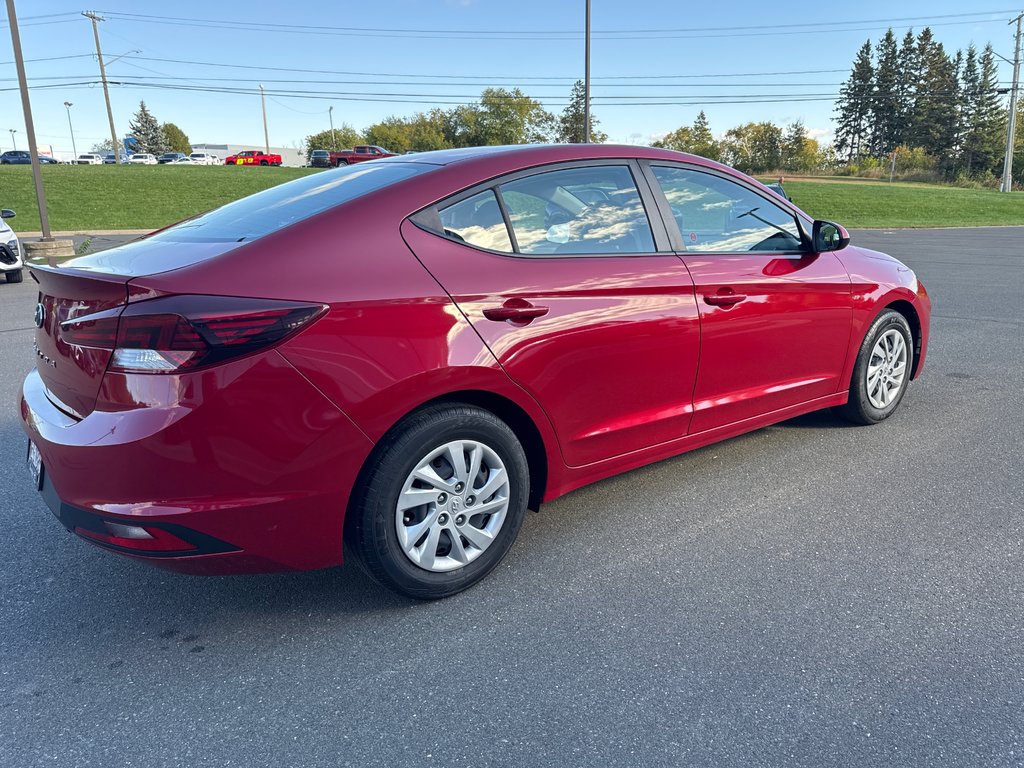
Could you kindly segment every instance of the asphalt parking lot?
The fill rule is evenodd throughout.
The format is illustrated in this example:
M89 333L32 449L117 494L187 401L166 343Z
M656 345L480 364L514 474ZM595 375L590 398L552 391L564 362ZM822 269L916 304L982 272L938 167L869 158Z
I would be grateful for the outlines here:
M896 417L875 428L851 428L827 413L813 414L586 487L530 515L510 556L482 585L446 601L421 605L385 592L352 568L293 575L201 579L164 573L96 550L63 531L29 485L16 406L21 379L30 367L33 282L0 286L0 689L0 766L814 766L1018 766L1024 764L1024 489L1021 454L1024 423L1024 227L1016 228L856 232L853 242L891 252L910 264L926 282L934 302L932 341L924 376L913 385Z

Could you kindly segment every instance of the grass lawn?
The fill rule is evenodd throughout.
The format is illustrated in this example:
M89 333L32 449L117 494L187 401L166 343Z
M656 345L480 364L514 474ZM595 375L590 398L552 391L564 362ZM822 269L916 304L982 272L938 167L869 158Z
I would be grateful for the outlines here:
M42 168L52 230L154 229L283 182L320 170L292 168L212 166L49 166ZM1004 194L989 190L975 190L925 184L889 183L868 180L831 178L827 179L793 179L784 185L794 201L810 215L836 221L848 227L927 227L1001 225L1024 225L1024 193ZM17 210L18 217L9 221L17 232L40 230L30 166L0 166L0 206Z
M51 228L55 231L118 229L155 229L253 193L316 171L302 168L210 166L59 166L42 167ZM38 231L40 226L30 166L0 166L0 206L15 209L17 217L8 221L15 231Z
M895 182L891 183L859 179L830 178L825 179L785 181L785 188L797 206L816 218L835 221L849 228L878 228L1024 225L1024 193L1017 192L1006 194L991 190L979 190L937 185Z

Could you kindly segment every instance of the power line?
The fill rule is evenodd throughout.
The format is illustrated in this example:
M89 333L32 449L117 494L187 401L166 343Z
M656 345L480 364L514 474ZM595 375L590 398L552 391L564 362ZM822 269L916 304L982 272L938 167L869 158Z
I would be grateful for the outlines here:
M342 31L333 31L329 28L301 29L290 28L282 25L241 27L241 23L194 20L181 20L141 18L129 18L115 14L110 18L121 21L159 24L163 26L180 26L207 29L221 29L235 31L242 29L251 32L287 33L292 34L373 38L457 40L480 40L479 33L420 33L412 34ZM879 30L879 26L831 28L824 24L812 29L785 29L764 31L738 32L697 32L693 31L665 34L621 35L601 38L604 42L615 41L668 39L713 39L770 37L864 31L871 32ZM558 36L538 37L538 33L532 32L527 37L496 33L480 42L503 40L538 42L556 42L582 39L582 35L577 33ZM964 21L936 22L927 25L931 27L986 23L995 21L981 18Z
M403 36L414 35L511 35L540 36L567 35L576 38L581 37L578 29L547 30L543 29L499 29L403 28L289 24L277 22L262 22L232 19L205 19L110 11L106 15L125 21L148 23L163 23L178 22L190 26L217 25L235 29L242 28L279 32L283 30L314 33L378 36L387 35ZM592 34L620 36L634 34L653 35L684 33L688 36L714 32L733 32L747 30L793 30L803 28L814 34L827 28L852 25L956 19L1009 13L1014 11L994 10L946 14L819 22L794 23L763 25L642 29L615 29L593 30ZM977 23L973 20L960 23Z
M301 68L176 59L169 58L126 55L122 59L224 68L278 72L375 77L398 77L498 81L559 81L570 85L578 79L574 77L556 76L478 75L457 75L410 73L389 73ZM849 68L835 69L793 70L769 72L713 73L671 75L667 74L643 75L595 76L593 80L624 80L647 79L655 80L678 79L699 79L715 77L761 77L812 74L824 74L847 73Z

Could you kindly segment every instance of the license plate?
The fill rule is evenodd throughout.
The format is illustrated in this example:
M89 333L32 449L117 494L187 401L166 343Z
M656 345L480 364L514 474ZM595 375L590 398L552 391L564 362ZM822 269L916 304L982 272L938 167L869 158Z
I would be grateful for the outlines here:
M36 445L29 440L28 448L27 461L28 469L36 490L39 490L41 486L43 469L41 455Z

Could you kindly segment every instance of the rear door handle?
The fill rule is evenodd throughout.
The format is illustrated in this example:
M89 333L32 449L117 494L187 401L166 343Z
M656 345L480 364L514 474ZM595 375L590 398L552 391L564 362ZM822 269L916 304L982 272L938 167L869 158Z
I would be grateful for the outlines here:
M724 288L712 295L704 295L703 299L708 305L726 307L734 305L745 300L748 296L737 293L730 288Z
M487 319L498 322L508 321L514 324L526 324L537 318L547 314L550 308L543 306L536 306L523 299L510 299L499 307L491 307L483 310L483 314Z

